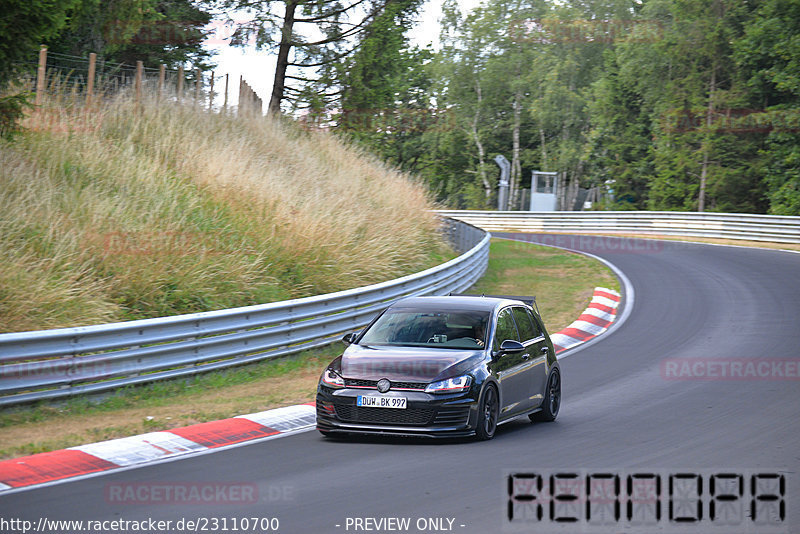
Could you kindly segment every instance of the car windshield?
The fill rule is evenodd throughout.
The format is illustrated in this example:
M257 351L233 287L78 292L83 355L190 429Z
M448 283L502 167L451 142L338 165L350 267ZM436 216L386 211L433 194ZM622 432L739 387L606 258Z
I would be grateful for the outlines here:
M390 309L379 318L365 333L359 343L365 345L389 345L414 346L447 349L483 349L486 342L486 335L489 312L481 311L438 311L407 309Z

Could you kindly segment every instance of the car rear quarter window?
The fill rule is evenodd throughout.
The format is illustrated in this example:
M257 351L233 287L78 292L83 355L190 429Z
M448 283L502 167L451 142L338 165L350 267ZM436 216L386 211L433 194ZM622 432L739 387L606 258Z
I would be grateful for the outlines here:
M522 341L526 341L538 337L537 329L535 328L531 318L527 311L523 308L519 307L513 307L513 315Z

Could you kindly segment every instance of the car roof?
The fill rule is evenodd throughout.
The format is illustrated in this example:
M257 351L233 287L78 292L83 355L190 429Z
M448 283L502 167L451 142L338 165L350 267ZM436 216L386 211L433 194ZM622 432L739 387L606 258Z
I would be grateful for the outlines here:
M430 310L491 311L496 308L508 305L525 305L522 301L488 296L457 296L433 296L411 297L399 300L390 307L393 308L403 308L426 309Z

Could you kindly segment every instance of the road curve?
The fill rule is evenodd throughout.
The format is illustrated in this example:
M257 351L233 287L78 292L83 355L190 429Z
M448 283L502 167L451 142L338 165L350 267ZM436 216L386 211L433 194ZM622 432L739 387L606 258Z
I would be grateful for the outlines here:
M786 252L621 238L564 237L500 234L529 241L539 241L587 251L615 264L629 279L636 293L635 306L624 325L561 362L564 378L564 403L558 421L551 424L529 424L526 419L503 425L492 442L440 442L368 439L347 442L325 441L314 431L196 457L0 496L0 518L27 519L141 520L149 519L278 517L281 533L335 533L356 531L345 527L347 518L409 517L413 533L417 518L453 518L452 532L485 533L502 530L505 510L504 471L545 469L580 470L722 469L729 472L778 469L787 475L785 532L800 532L800 380L741 377L736 380L695 380L667 375L664 362L693 361L799 361L800 336L800 255ZM136 503L120 502L113 492L122 487L153 487L230 483L257 490L257 502L227 502L221 494L201 503L177 503L153 497Z

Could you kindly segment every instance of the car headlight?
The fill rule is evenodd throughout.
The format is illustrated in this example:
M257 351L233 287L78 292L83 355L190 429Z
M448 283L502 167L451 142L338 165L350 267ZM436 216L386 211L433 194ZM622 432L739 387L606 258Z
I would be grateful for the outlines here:
M430 384L426 387L425 391L429 393L452 393L466 391L470 386L472 381L471 376L462 376L435 382Z
M329 387L336 388L341 388L345 387L344 379L341 376L331 369L326 369L322 375L321 382L325 385Z

